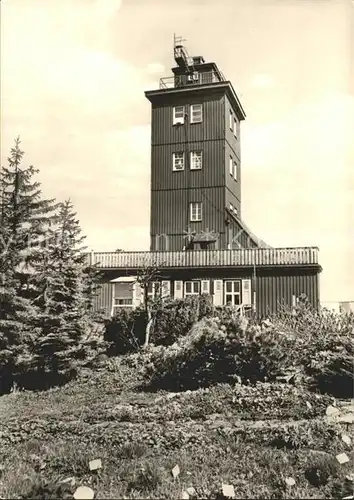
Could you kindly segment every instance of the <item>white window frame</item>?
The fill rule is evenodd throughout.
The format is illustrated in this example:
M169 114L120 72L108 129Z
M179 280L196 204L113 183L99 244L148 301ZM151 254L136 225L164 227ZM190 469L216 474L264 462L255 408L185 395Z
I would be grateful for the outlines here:
M193 295L200 295L201 291L201 282L198 280L194 280L192 281L188 281L184 282L184 295L185 297ZM187 290L187 284L191 284L191 290L189 293Z
M161 296L162 287L161 282L157 281L155 282L150 282L148 285L148 291L147 296L148 294L148 299L155 299ZM149 288L151 284L151 291L149 291Z
M193 170L201 170L202 168L203 158L203 154L201 150L197 150L195 151L191 151L190 156L190 169ZM198 160L198 162L195 161ZM199 167L198 165L199 162ZM199 155L199 159L198 157Z
M238 162L234 161L233 166L233 176L236 181L237 179L237 163Z
M190 222L198 222L202 221L203 210L202 203L203 202L191 202L190 205Z
M237 137L237 121L235 117L233 119L233 132L236 139Z
M229 127L232 132L233 130L233 120L234 120L232 111L230 109L229 111Z
M203 120L203 107L201 103L197 104L194 104L190 105L190 123L201 123ZM200 118L195 119L195 113L198 113L198 117L200 113L200 117ZM197 109L198 111L200 108L200 112L195 110Z
M184 152L174 152L172 156L172 158L173 168L172 166L173 171L183 171L185 167L185 157Z
M231 155L229 157L229 172L232 177L233 175L233 159Z
M176 106L174 107L173 108L173 125L182 124L184 124L185 114L185 106ZM177 116L181 114L182 112L182 116Z
M231 296L231 305L234 306L242 305L242 280L228 280L224 281L224 303L225 305L229 305L227 300L227 296ZM227 292L227 284L231 282L231 288L232 288L231 292ZM236 296L238 299L237 304L235 300ZM237 287L235 286L236 284L237 282Z

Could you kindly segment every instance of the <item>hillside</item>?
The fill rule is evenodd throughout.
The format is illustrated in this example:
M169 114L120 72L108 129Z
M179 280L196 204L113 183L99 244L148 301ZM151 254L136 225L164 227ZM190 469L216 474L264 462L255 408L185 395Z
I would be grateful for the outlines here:
M315 394L291 385L259 383L254 386L238 384L233 386L224 384L201 390L178 393L159 392L155 393L144 392L141 388L144 360L144 353L105 360L94 369L85 369L79 378L63 387L37 393L15 392L0 398L0 448L2 452L0 486L0 498L71 498L78 486L89 486L99 498L222 498L222 484L233 485L236 498L342 498L351 494L353 482L352 466L354 456L350 441L354 439L353 424L341 422L343 415L352 415L343 419L353 422L354 404L337 401L328 396ZM90 472L89 462L99 458L103 467ZM349 462L340 464L336 456L343 453L347 455ZM331 405L340 408L339 414Z

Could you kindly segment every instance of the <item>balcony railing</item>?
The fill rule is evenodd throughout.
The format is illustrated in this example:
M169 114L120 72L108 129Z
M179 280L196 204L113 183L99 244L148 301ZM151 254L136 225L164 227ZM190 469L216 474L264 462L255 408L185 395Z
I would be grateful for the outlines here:
M160 89L177 88L190 86L203 85L207 84L216 83L224 80L223 75L219 74L215 71L210 71L208 72L202 72L194 74L188 75L187 74L177 75L170 77L165 77L160 79Z
M162 268L184 268L237 267L270 266L291 266L318 265L318 247L304 247L302 248L269 248L247 249L223 250L199 250L177 251L104 252L100 252L88 254L90 264L97 264L100 269L138 269L148 265L155 265Z

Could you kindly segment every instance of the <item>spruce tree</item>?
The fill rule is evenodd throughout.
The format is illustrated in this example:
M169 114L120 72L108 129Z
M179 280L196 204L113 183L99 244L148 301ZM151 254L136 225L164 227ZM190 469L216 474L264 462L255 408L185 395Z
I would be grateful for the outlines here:
M29 286L29 275L34 272L38 256L41 252L40 242L45 240L48 226L55 215L55 200L43 200L39 182L35 181L34 177L38 172L33 166L23 167L23 159L24 153L20 147L20 141L17 137L8 157L8 165L1 168L0 183L0 214L1 219L0 238L0 361L2 368L0 377L5 385L16 371L25 369L30 365L32 358L31 352L34 344L37 332L32 327L37 311L31 300L32 291Z
M51 229L47 239L47 247L42 255L42 270L33 276L42 286L42 292L35 300L36 306L40 308L37 324L41 331L40 338L36 345L37 362L40 370L52 374L66 377L74 374L79 364L78 359L84 357L84 340L93 324L92 304L98 281L98 274L96 270L88 266L86 249L83 245L85 238L82 234L79 222L76 218L72 203L68 200L61 205L56 225Z

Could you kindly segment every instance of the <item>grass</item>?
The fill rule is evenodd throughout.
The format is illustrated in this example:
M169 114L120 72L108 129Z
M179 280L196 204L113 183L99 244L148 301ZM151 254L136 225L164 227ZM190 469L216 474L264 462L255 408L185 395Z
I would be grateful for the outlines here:
M352 470L354 456L351 449L342 439L343 432L354 438L352 426L346 429L324 417L326 407L335 401L325 396L311 394L295 387L278 384L259 384L255 387L219 385L213 388L177 394L140 392L141 372L138 365L133 369L128 356L116 361L110 360L101 370L83 372L81 377L63 387L39 393L17 392L0 398L0 498L70 498L78 486L89 486L94 490L96 498L181 498L184 490L195 488L195 498L221 498L222 484L233 484L237 498L341 498L352 493L352 483L346 477ZM102 459L102 469L89 471L89 460ZM334 457L344 451L351 461L341 466ZM180 467L180 473L175 479L171 473L176 464ZM290 485L286 478L293 478L296 485Z

